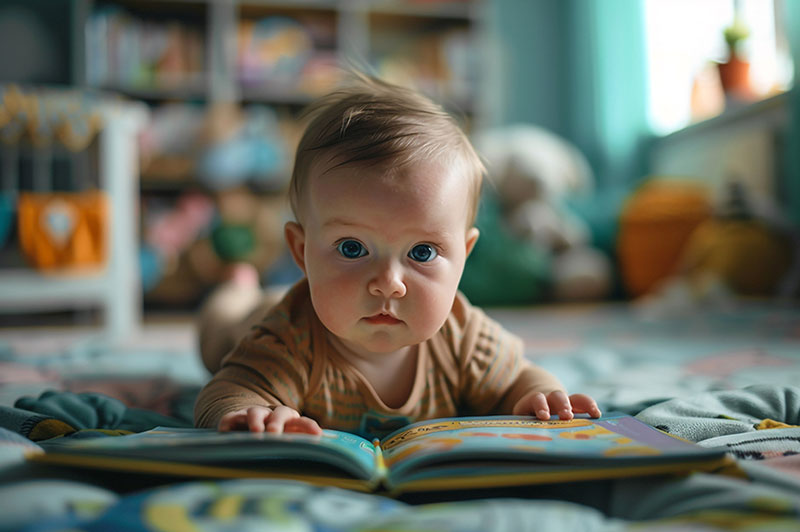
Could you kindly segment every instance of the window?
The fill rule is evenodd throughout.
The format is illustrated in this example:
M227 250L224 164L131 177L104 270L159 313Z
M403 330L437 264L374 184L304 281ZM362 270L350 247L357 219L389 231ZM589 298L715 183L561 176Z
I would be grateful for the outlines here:
M728 53L723 31L738 19L750 32L740 48L744 59L750 63L750 94L745 100L760 99L789 89L793 76L789 47L783 27L782 0L645 0L645 22L647 45L649 96L649 119L652 130L657 134L666 134L717 114L730 106L747 102L740 98L725 97L720 81L716 63L727 61Z

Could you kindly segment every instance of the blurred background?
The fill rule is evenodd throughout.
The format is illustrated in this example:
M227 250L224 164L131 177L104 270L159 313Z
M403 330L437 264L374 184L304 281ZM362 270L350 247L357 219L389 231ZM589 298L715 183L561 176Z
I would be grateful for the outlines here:
M335 86L347 68L361 69L427 93L459 119L486 161L489 173L478 221L482 236L468 263L461 288L477 305L498 306L607 301L641 302L660 312L743 297L795 301L800 297L797 229L800 222L800 92L793 86L800 52L800 1L775 0L0 0L0 325L13 327L42 322L94 323L104 311L113 329L126 330L143 318L171 313L190 314L242 263L254 265L263 287L284 287L300 276L283 246L282 226L291 217L284 196L300 126L299 115L306 103Z

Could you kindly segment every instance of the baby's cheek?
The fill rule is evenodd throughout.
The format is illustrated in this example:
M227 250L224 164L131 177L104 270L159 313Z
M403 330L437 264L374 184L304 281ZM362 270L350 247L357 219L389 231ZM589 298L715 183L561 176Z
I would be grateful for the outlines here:
M435 290L429 289L427 291L419 292L420 296L413 306L414 310L409 313L409 318L412 322L416 332L425 339L432 337L443 325L452 308L453 300L455 294L453 291L453 296L448 298L446 294L437 294Z
M330 330L336 334L352 320L355 313L354 308L357 295L344 279L336 283L322 283L312 286L311 293L312 303L321 322Z

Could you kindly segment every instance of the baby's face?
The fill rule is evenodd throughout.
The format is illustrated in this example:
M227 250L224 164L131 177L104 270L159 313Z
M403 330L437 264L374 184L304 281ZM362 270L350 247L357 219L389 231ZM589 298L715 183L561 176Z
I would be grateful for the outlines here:
M305 201L301 208L303 249L301 262L309 282L313 306L323 324L346 347L362 357L378 353L391 353L426 340L435 334L443 324L451 309L467 255L477 239L478 230L467 226L469 193L462 177L437 162L413 164L388 177L384 169L344 167L309 176Z

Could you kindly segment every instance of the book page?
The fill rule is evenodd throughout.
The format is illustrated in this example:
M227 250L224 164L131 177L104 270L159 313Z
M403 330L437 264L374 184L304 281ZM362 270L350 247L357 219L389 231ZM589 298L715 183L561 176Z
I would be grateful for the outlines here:
M382 442L385 464L395 477L407 470L431 464L481 462L484 468L493 461L499 465L521 467L526 465L567 463L571 465L581 465L638 462L645 463L666 462L713 454L699 446L664 434L629 416L607 416L600 419L576 418L570 421L541 421L529 417L498 416L485 418L455 418L419 423L394 433Z
M372 443L358 436L341 431L325 430L320 436L295 433L274 434L268 433L253 433L245 431L221 432L209 429L159 427L146 432L125 436L79 440L65 439L60 443L46 447L47 453L54 453L87 456L106 456L124 458L139 458L154 461L214 465L267 471L276 469L319 470L318 464L326 464L358 479L372 480L375 475L375 448ZM303 462L309 462L309 467L303 469Z

